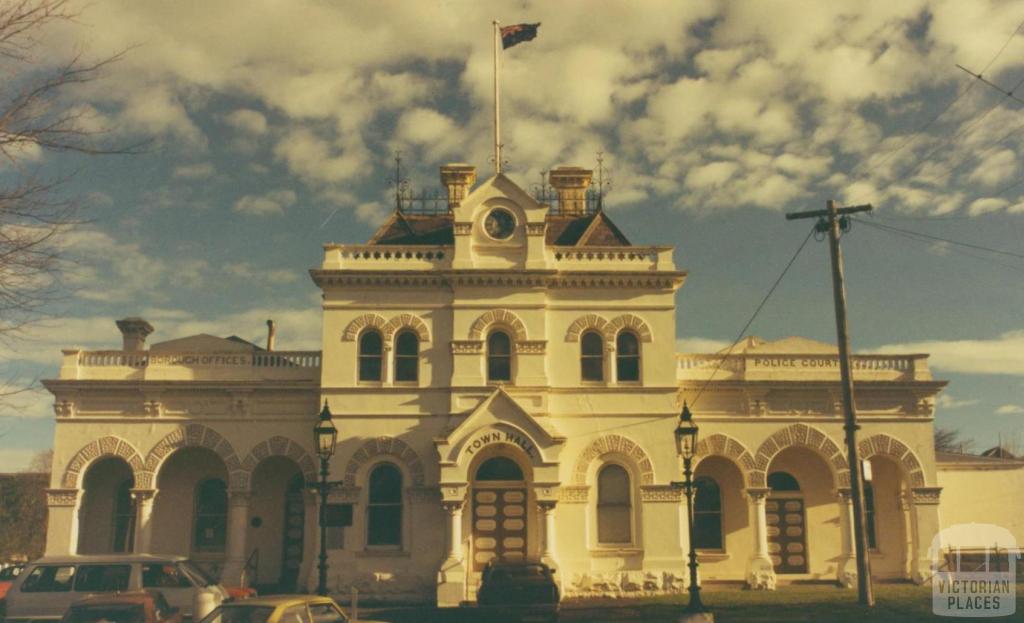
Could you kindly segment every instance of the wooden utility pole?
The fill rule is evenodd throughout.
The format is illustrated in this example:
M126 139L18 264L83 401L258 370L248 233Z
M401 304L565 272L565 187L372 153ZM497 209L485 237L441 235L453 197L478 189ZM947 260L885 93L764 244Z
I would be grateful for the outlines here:
M786 220L818 218L817 230L823 233L827 231L829 238L835 310L845 422L844 426L849 466L854 518L853 519L859 603L870 606L875 605L870 574L867 533L865 529L864 494L861 466L857 445L856 433L860 426L856 422L856 412L853 388L846 309L843 261L839 242L841 230L849 229L847 215L860 212L867 212L873 209L870 204L838 208L835 201L829 199L826 210L806 211L786 214Z

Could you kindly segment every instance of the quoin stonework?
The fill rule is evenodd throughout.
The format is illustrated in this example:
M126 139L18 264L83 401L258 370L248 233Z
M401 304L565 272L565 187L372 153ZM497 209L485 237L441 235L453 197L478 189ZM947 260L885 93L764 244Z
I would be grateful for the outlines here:
M340 442L331 464L327 541L331 592L345 596L352 585L370 597L454 606L474 599L482 568L491 559L540 558L553 566L565 596L633 596L677 592L685 588L686 512L672 430L681 405L688 399L701 429L696 472L695 526L703 582L725 580L771 590L784 579L824 579L855 586L849 466L845 452L836 347L797 337L768 341L749 336L729 354L676 353L677 295L688 274L675 264L671 246L636 246L587 195L591 171L566 166L550 171L553 198L541 204L502 173L478 184L474 166L457 164L440 168L448 208L426 213L396 211L367 244L328 244L311 280L323 292L321 351L277 351L234 338L200 335L146 345L155 328L140 317L119 320L123 349L104 351L65 350L59 377L44 383L54 396L57 421L46 552L53 554L129 551L186 554L224 578L288 591L310 589L316 580L318 499L309 488L317 467L312 428L325 400L334 414ZM1007 493L1024 491L1024 463L934 453L934 400L945 384L930 373L927 354L854 356L853 367L860 421L860 453L868 465L867 510L873 572L880 578L929 579L933 539L945 525L982 521L1003 526L1024 543L1024 508Z

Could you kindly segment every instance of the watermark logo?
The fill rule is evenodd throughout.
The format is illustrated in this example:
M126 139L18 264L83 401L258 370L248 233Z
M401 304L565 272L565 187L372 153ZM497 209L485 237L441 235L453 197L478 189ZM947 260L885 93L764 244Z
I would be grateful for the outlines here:
M1008 616L1016 613L1016 568L1020 551L1012 534L996 524L957 524L941 531L934 537L929 551L932 565L932 604L934 613L941 616L975 618Z

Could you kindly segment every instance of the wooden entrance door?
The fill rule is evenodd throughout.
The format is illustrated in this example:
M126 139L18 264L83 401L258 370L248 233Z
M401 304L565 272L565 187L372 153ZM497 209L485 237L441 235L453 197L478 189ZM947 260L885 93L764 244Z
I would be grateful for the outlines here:
M781 574L808 573L808 560L806 542L806 517L804 503L802 497L776 497L767 499L766 510L769 555L773 563L775 572Z
M527 492L525 487L476 487L473 493L473 537L472 541L473 557L473 572L479 574L491 559L513 562L525 559L527 548L527 523L526 510Z
M297 475L289 484L285 497L280 585L280 590L284 592L295 592L303 554L305 511L302 490L304 484L302 475Z

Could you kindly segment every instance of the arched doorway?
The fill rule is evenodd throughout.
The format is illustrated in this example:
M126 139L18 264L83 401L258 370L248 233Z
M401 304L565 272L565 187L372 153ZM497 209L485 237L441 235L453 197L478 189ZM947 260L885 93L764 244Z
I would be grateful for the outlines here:
M766 503L766 513L769 556L777 574L807 573L809 568L807 551L806 522L804 499L798 480L790 473L783 471L769 473L767 481L771 494Z
M135 511L131 496L131 490L134 486L134 478L131 468L125 460L119 457L106 457L92 463L86 471L83 481L83 498L78 518L79 524L79 537L76 552L82 554L94 554L132 552L134 541Z
M246 559L252 561L254 568L248 569L248 581L259 588L261 592L295 592L303 556L305 509L305 502L303 498L304 476L295 461L285 456L270 456L259 462L252 474L252 495L249 510Z
M493 560L515 562L525 560L530 551L529 491L527 487L527 476L523 468L516 460L504 454L497 454L481 460L472 472L473 478L471 488L471 535L470 551L472 563L469 569L471 590L478 586L483 569Z
M162 463L157 474L157 494L154 501L151 551L189 556L213 575L219 576L226 557L228 498L228 474L222 458L212 450L202 447L185 447L177 450Z

